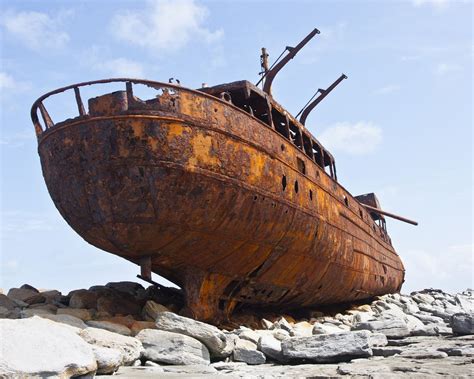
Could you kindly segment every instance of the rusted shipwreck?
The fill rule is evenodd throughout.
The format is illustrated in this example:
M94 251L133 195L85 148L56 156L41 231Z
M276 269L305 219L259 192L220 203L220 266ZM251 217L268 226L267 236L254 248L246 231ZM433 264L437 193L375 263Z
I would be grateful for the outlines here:
M227 317L237 308L246 305L284 309L354 301L400 290L404 277L404 267L387 233L384 215L374 194L354 197L337 181L335 159L304 126L308 114L345 76L343 75L326 90L318 90L316 98L302 111L299 120L287 112L271 95L271 85L276 73L319 31L315 30L294 48L287 47L285 57L269 68L266 51L262 48L263 89L245 80L194 90L175 84L133 79L106 79L75 84L44 94L33 104L31 115L38 139L43 174L50 194L58 210L71 227L92 245L140 265L142 278L151 281L151 272L159 274L182 287L185 295L186 313L198 319L215 322ZM78 117L54 123L44 105L44 100L69 90L74 95L78 110ZM89 99L87 111L82 101L80 90L95 88L104 83L122 83L122 90ZM157 91L155 96L147 101L134 96L134 90L141 84Z

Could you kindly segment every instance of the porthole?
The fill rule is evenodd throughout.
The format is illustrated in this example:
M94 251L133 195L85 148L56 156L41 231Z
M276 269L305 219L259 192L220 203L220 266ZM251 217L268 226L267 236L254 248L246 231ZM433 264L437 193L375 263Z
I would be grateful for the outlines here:
M285 191L287 184L287 180L285 175L283 175L282 180L282 187L283 191Z
M311 189L309 191L309 195L311 202L313 199L313 193Z
M284 151L285 149L285 148L284 144L281 144L281 151Z
M344 202L347 207L349 207L349 201L346 195L343 195Z
M294 186L295 192L298 193L299 188L298 181L295 181Z

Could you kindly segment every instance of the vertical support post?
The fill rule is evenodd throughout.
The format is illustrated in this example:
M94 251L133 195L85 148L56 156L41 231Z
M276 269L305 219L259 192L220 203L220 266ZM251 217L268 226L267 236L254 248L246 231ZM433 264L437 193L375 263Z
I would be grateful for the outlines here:
M304 146L302 134L302 130L297 126L296 125L298 132L297 138L302 150L304 151Z
M261 57L260 55L261 61L261 66L262 72L261 70L261 75L263 75L262 80L264 76L265 77L269 69L268 58L269 56L267 52L265 47L264 46L261 50ZM263 81L262 83L262 88L263 86Z
M81 116L85 116L86 114L84 106L81 98L80 91L78 87L74 87L75 96L79 114Z
M275 129L273 122L272 113L272 107L270 102L267 96L266 98L267 106L268 118L268 122L272 129Z
M324 172L325 170L325 166L324 162L325 160L325 156L324 151L320 145L318 145L320 149L320 165Z
M290 134L289 123L289 119L288 115L285 115L285 130L286 136L289 140L290 138Z
M43 129L38 119L37 111L37 107L33 107L35 108L32 108L31 116L34 126L37 138L43 133Z
M130 105L132 105L134 100L133 91L133 87L131 82L126 82L127 104L128 102L127 106L129 109Z
M141 271L140 275L144 278L148 280L151 280L151 256L145 256L140 259L140 267Z
M54 126L54 124L52 120L43 103L41 101L39 104L40 111L46 127L46 129L48 129Z

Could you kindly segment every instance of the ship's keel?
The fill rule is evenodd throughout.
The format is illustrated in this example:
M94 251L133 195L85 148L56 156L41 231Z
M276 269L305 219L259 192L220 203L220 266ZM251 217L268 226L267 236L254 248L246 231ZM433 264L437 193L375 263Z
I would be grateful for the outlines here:
M196 268L187 268L183 288L185 296L185 307L181 313L186 316L199 320L215 324L220 324L228 320L233 309L233 301L223 298L223 294L225 289L231 281L229 277L216 273L205 272Z

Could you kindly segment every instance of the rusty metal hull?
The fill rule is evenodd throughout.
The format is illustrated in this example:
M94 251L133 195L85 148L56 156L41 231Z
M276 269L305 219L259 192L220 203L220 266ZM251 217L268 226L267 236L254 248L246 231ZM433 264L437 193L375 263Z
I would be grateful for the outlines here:
M179 90L172 105L156 107L152 110L122 107L119 111L110 110L57 124L39 135L39 153L47 187L58 210L72 228L88 242L99 248L137 263L144 257L150 257L153 271L180 285L185 290L187 310L197 319L215 321L229 314L239 304L288 308L347 302L399 291L404 277L404 268L388 237L375 227L367 211L342 187L289 141L262 122L220 99L193 90ZM298 160L305 162L304 175L298 167Z

